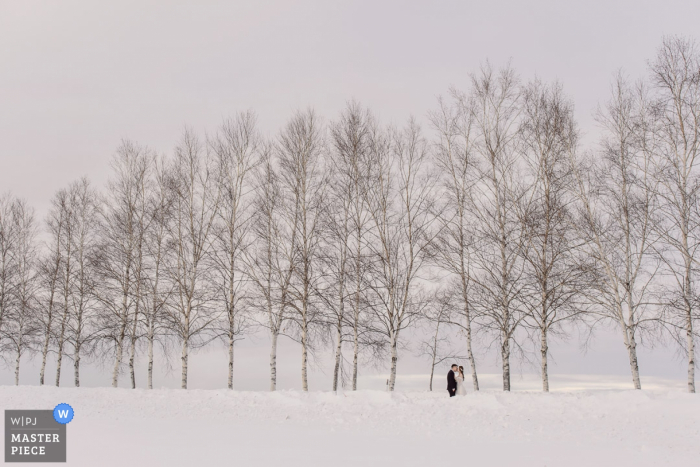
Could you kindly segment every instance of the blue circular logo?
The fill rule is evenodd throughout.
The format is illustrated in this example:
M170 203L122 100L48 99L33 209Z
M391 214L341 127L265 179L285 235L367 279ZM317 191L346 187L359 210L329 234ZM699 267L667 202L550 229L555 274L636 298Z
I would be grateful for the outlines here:
M74 411L70 405L65 403L61 403L54 408L53 413L54 418L58 423L63 424L67 424L73 419L74 415Z

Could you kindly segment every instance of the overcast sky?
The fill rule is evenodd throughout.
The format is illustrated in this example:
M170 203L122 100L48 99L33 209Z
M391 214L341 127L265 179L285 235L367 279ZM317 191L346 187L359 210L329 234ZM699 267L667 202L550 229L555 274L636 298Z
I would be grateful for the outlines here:
M596 130L591 117L596 105L607 98L612 76L621 68L632 78L643 77L663 34L697 35L700 2L694 1L459 1L148 1L58 1L0 0L0 192L10 191L29 200L42 217L54 192L80 176L87 175L99 186L107 179L109 159L122 138L130 138L161 152L170 152L185 124L203 132L215 128L223 118L241 110L255 109L263 133L273 135L294 110L310 106L331 120L351 97L372 108L385 122L400 124L412 114L421 120L450 86L466 88L469 76L488 58L497 67L510 60L523 79L560 80L575 103L581 128L593 139ZM621 340L615 333L603 334L594 350L584 356L573 342L554 348L553 382L557 373L625 375L629 372ZM239 363L245 388L266 388L266 341L245 344L241 350L254 364ZM668 349L641 356L642 375L683 380L684 366ZM221 369L221 383L197 369L226 363L222 349L196 357L191 369L194 387L222 387L226 369ZM289 382L283 373L281 386L298 387L296 348L289 346ZM410 358L398 372L417 373L427 370L420 360ZM172 376L162 375L162 384L177 384L178 371ZM11 381L8 370L1 371L0 384ZM105 384L95 368L93 384ZM330 377L316 371L319 386ZM499 371L494 361L487 371Z

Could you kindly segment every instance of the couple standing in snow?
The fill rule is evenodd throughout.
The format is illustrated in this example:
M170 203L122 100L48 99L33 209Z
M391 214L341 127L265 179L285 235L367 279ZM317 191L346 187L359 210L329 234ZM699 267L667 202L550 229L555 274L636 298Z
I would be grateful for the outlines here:
M462 396L466 395L466 388L464 384L464 372L463 367L453 364L450 370L447 375L447 389L451 398L456 395Z

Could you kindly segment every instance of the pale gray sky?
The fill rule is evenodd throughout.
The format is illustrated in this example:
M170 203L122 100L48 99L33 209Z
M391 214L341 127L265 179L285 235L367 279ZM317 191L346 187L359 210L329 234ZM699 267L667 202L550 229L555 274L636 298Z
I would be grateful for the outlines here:
M42 216L53 193L81 175L87 175L99 186L107 179L109 158L123 137L133 139L161 152L170 151L186 123L201 131L213 128L225 117L243 109L255 109L263 132L273 135L295 109L310 106L331 120L351 97L369 106L386 122L401 123L412 114L421 119L450 85L466 88L469 75L487 58L497 67L510 59L525 81L537 75L544 80L558 79L575 102L581 127L590 135L595 133L591 115L597 104L607 98L611 76L622 67L631 78L645 75L646 61L652 58L663 34L697 35L700 2L686 1L438 1L145 1L121 0L116 2L0 0L0 192L9 191L30 201ZM597 373L627 375L626 356L616 333L601 337L591 353L583 356L574 344L555 347L552 374ZM667 350L641 356L642 374L682 379L684 368ZM263 339L241 351L261 356L262 374L266 374L267 344ZM296 352L289 357L289 387L298 386ZM193 386L211 385L192 363ZM408 361L403 370L412 374L426 370L419 361ZM267 385L244 372L248 365L241 362L241 378L251 378L250 388ZM224 355L217 356L196 357L207 365ZM10 381L6 370L0 371L0 384ZM164 376L163 385L178 379ZM104 384L95 372L94 384ZM487 368L492 372L499 370L495 363ZM320 374L318 382L330 379Z

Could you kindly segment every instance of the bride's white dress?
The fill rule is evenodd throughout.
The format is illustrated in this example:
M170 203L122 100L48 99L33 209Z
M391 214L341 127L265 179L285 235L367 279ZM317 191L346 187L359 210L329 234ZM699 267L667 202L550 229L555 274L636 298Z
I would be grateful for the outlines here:
M458 371L455 375L455 376L457 383L456 395L465 396L467 393L466 388L464 382L464 378Z

